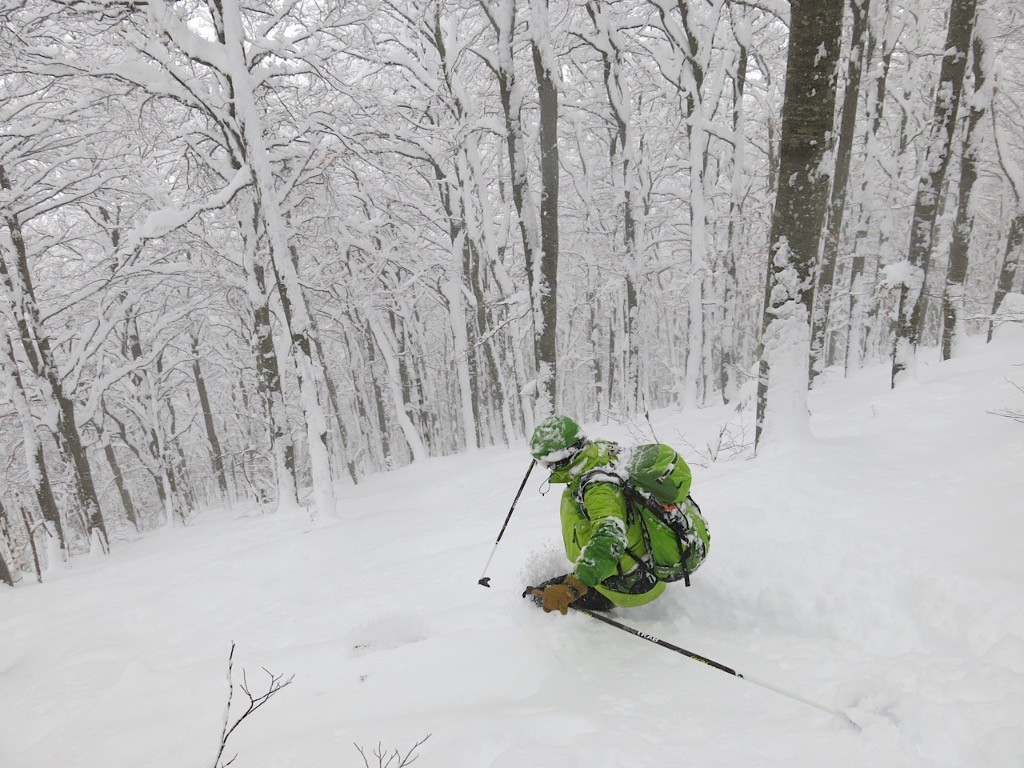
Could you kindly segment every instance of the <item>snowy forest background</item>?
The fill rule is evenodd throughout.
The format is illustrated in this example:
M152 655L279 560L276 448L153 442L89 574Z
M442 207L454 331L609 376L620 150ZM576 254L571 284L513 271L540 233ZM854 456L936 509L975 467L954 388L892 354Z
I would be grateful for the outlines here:
M242 502L334 512L335 485L430 457L516 442L553 408L587 421L640 419L652 408L748 403L759 394L798 402L820 372L891 360L893 385L913 373L914 354L952 357L966 334L990 335L994 318L1012 320L1024 231L1023 10L1017 0L793 1L794 19L842 45L816 44L790 81L825 70L826 141L810 140L812 178L822 204L810 232L814 259L802 263L780 247L778 193L794 183L783 162L791 7L780 0L475 0L245 2L241 0L0 0L0 580L45 572L47 557L74 557L132 532L186 521L202 506ZM796 375L768 379L769 327L795 305L805 334L776 337L794 342ZM785 426L768 418L729 438L742 451ZM842 30L817 18L830 10Z

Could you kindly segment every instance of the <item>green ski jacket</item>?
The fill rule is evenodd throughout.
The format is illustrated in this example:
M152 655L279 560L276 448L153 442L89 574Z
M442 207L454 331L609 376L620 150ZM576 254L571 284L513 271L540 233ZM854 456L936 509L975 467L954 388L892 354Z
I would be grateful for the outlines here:
M586 446L571 466L551 473L550 483L567 483L561 498L560 513L563 539L566 555L574 564L574 574L580 581L604 595L618 606L631 607L648 603L664 593L666 584L654 579L647 568L636 566L647 553L638 514L629 517L621 483L615 475L609 474L607 481L602 481L601 469L606 468L610 471L616 458L614 443L595 441ZM586 481L582 496L579 488Z

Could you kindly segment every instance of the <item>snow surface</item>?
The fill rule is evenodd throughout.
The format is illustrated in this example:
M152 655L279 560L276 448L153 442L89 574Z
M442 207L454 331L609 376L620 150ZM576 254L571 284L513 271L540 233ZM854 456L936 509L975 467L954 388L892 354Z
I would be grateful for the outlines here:
M228 692L227 655L234 641L236 683L244 669L251 691L260 693L268 671L295 679L236 730L226 752L237 768L363 766L354 743L366 748L408 749L428 734L416 765L452 768L567 768L575 766L786 766L1024 766L1024 561L1019 552L1024 526L1024 424L990 411L1024 409L1024 343L1018 334L985 347L974 341L963 356L941 365L925 351L915 379L888 391L888 365L843 379L829 372L810 398L813 435L751 461L716 442L726 422L736 435L742 417L726 407L652 414L657 439L680 448L695 470L693 489L713 532L709 555L689 589L677 584L652 605L612 614L621 621L816 702L845 711L861 728L805 704L720 672L577 613L546 615L520 597L524 585L564 569L558 546L557 487L541 497L542 477L532 475L490 566L491 589L476 583L530 459L525 445L428 460L338 491L339 518L296 510L263 515L210 509L187 527L161 530L49 574L46 582L0 589L0 768L213 768ZM589 435L629 442L651 441L645 425L585 425Z

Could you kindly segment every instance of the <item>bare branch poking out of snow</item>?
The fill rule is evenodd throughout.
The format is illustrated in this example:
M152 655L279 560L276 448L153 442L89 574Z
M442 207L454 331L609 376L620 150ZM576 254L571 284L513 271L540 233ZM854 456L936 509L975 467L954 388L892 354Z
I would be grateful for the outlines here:
M429 734L413 745L403 756L397 748L390 752L385 751L379 742L372 755L377 761L372 765L363 747L355 743L355 747L359 752L366 768L393 768L403 768L412 764L419 756L414 752L430 738L431 734Z
M991 411L992 414L1012 419L1019 422L1024 423L1024 410L1005 408L1000 410ZM1024 395L1024 386L1022 386L1013 382L1010 383Z
M236 644L232 643L229 655L227 676L229 684L228 700L225 709L222 736L218 753L213 768L227 768L234 763L237 755L223 763L223 758L226 746L231 735L240 724L282 689L292 683L294 675L283 681L282 676L275 674L264 668L269 680L265 691L255 696L250 689L245 671L242 672L242 682L237 686L249 700L245 710L231 723L231 712L235 685L233 677L233 658Z

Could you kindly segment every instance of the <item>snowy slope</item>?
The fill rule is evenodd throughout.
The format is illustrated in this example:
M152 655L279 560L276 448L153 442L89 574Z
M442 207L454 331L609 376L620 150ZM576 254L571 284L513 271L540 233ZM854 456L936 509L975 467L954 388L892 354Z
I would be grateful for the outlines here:
M355 744L376 747L407 749L428 734L417 765L453 768L611 766L1024 766L1024 566L1017 552L1024 527L1024 424L988 413L1006 407L1024 410L1024 397L1009 381L1024 385L1024 340L975 347L952 363L921 363L917 379L889 393L884 367L826 381L812 395L814 441L775 448L759 458L706 461L724 424L753 421L724 407L653 415L656 436L683 449L694 465L694 492L712 527L712 550L689 590L679 585L649 607L615 613L617 619L785 689L847 712L861 731L822 711L707 667L581 615L546 615L520 598L523 585L563 568L557 548L557 488L542 497L538 475L532 476L489 569L491 590L476 584L529 460L524 446L431 460L339 489L341 515L312 521L301 509L266 515L210 510L188 527L157 532L49 575L47 583L0 590L0 768L178 768L213 765L223 720L228 650L236 642L235 675L259 694L269 671L295 680L238 728L229 747L238 768L362 766ZM645 425L590 425L591 433L623 440L651 439Z

